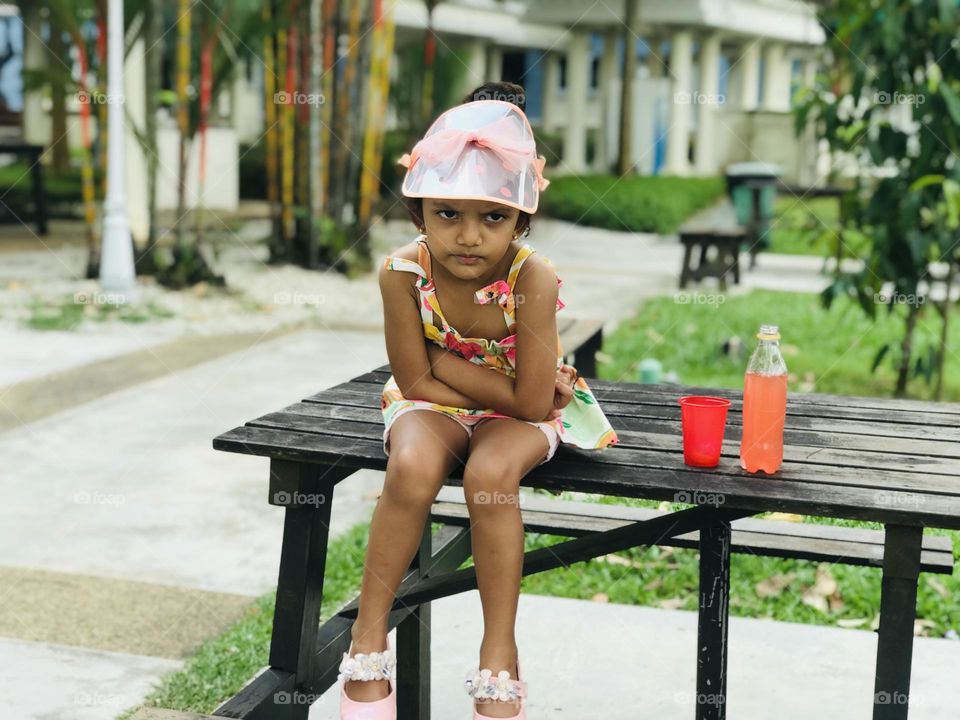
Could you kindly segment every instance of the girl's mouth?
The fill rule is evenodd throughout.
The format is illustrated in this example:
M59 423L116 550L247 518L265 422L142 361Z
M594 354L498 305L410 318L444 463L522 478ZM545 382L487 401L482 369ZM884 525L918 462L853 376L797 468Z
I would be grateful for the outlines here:
M480 260L479 256L458 255L453 256L461 263L466 265L470 265L474 264Z

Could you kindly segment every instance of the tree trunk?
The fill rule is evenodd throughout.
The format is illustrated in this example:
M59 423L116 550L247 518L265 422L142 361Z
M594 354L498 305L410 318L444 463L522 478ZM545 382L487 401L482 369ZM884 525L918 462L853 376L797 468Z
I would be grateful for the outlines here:
M624 53L623 76L621 88L621 106L619 135L618 172L621 176L634 173L632 140L633 114L633 87L636 68L635 36L637 21L637 13L639 0L626 0L626 12L623 35L624 43Z
M895 392L896 397L905 397L912 356L912 341L917 319L919 314L919 307L917 303L910 303L908 306L908 314L905 320L905 329L901 344L901 358Z
M51 113L52 129L51 147L52 167L56 174L64 174L69 168L69 144L67 136L66 91L62 84L55 82L50 84L52 105ZM66 51L66 45L63 38L63 31L50 22L50 40L47 47L51 59L49 63L51 67L60 67L69 62Z
M156 195L158 166L158 130L156 117L158 104L157 100L161 71L161 62L163 54L163 10L161 0L150 0L146 11L147 15L144 28L144 39L146 47L153 49L145 55L146 70L145 77L145 137L147 145L146 161L147 165L147 185L149 229L146 246L137 255L137 267L143 272L154 274L157 269L155 246L157 235L157 216Z
M960 269L956 267L952 258L948 257L948 264L946 282L946 294L941 312L942 322L939 351L937 359L937 366L936 371L937 377L934 396L937 401L941 401L943 397L944 376L948 337L948 327L951 304L951 295L954 272Z

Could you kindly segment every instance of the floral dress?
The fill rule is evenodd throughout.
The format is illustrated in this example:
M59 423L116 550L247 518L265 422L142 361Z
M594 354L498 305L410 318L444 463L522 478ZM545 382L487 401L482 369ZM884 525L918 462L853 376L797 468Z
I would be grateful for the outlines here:
M421 319L425 338L446 349L453 351L470 361L515 378L516 342L515 302L513 289L523 262L536 250L526 243L516 255L506 280L498 280L475 292L475 302L480 304L497 303L501 306L510 336L498 341L481 338L464 338L446 321L437 299L431 270L429 249L421 235L418 239L418 263L397 257L387 257L383 263L386 269L413 272L419 276L416 285L419 294ZM578 378L573 388L574 396L557 419L548 422L556 429L560 442L583 449L601 449L617 443L618 437L583 378ZM387 429L401 411L414 408L423 408L448 414L468 420L480 417L510 417L491 409L468 409L442 405L423 400L404 398L392 374L383 387L381 405L384 422ZM563 364L563 352L558 333L557 369ZM564 308L564 303L558 298L557 310ZM434 315L440 320L440 328L434 324ZM562 286L562 280L557 276L558 287Z

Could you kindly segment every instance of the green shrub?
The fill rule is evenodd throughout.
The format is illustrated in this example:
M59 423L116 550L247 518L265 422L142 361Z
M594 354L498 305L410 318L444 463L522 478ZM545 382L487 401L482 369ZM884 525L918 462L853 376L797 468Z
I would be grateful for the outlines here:
M721 177L698 178L654 177L645 176L620 178L610 175L591 176L567 176L554 179L543 197L542 209L549 216L581 224L616 230L640 232L673 233L690 214L708 205L725 191L724 181Z

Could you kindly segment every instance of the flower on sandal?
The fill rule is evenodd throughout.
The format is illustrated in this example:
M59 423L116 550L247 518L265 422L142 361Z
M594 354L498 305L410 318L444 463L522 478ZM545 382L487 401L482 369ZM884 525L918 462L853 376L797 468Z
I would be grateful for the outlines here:
M504 702L515 702L526 695L526 682L510 679L509 671L503 670L493 679L491 669L480 670L476 669L468 673L465 679L465 691L478 700L490 700Z
M394 652L389 649L381 652L365 653L357 653L354 657L349 657L347 652L344 652L339 668L338 680L357 680L366 681L387 679L392 676L396 666L396 658Z

